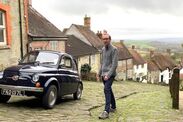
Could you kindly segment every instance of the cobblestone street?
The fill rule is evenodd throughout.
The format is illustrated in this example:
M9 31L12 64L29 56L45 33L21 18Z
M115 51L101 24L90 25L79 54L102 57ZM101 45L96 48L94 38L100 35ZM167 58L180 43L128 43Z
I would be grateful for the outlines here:
M39 100L33 97L30 98L26 97L19 97L13 96L7 104L0 104L0 121L7 121L12 122L19 121L30 122L35 121L33 122L41 121L72 122L81 122L92 121L96 121L98 116L96 115L92 116L91 112L90 111L103 105L104 100L103 91L103 84L98 82L84 82L84 89L82 99L78 101L73 100L72 96L67 96L58 102L54 109L50 110L46 110L41 107L41 104ZM119 99L132 94L148 92L157 91L161 88L166 89L169 87L165 87L156 85L146 84L131 82L115 82L113 85L113 89L117 99L119 100ZM96 120L91 119L91 118L95 118Z

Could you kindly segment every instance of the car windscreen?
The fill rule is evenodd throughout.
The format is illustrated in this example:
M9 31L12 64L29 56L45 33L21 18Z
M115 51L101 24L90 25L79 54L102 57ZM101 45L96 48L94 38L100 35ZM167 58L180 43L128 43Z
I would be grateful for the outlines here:
M25 56L22 62L20 63L38 63L42 65L57 65L59 59L59 55L54 53L46 52L34 52L36 53L31 53Z

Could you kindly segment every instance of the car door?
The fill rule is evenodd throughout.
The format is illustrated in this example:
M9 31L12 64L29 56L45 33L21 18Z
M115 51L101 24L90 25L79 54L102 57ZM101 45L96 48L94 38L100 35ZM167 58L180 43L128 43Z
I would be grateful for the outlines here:
M76 92L78 85L78 84L80 80L79 76L76 62L71 58L72 62L72 70L70 70L70 72L72 76L71 75L71 79L72 83L71 81L72 85L71 88L72 86L72 92L71 90L72 93Z
M60 61L58 72L59 76L60 74L60 79L61 87L60 85L61 90L61 94L64 95L73 93L71 91L73 90L71 90L72 88L72 80L70 71L72 68L72 62L71 58L66 55L63 55Z

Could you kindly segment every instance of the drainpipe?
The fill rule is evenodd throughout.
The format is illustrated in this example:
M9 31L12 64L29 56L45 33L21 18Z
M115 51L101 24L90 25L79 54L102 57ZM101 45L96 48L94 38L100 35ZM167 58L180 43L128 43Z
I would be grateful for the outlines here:
M20 48L21 56L20 54L22 60L23 56L23 42L22 29L22 19L21 6L21 0L18 1L19 7L19 18L20 32Z

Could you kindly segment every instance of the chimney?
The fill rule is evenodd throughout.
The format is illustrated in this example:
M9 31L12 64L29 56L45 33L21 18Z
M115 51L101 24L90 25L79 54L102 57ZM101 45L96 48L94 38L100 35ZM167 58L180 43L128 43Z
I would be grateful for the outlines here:
M132 45L132 49L135 49L135 45Z
M88 15L85 15L84 20L84 26L89 28L90 30L91 25L90 20L91 22L91 18L89 17L86 16Z
M32 0L28 0L29 7L30 6L32 6Z
M101 40L102 38L102 32L101 31L97 31L97 34L96 34Z
M154 50L150 50L150 57L151 59L154 55Z

